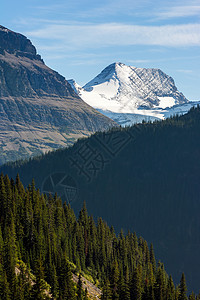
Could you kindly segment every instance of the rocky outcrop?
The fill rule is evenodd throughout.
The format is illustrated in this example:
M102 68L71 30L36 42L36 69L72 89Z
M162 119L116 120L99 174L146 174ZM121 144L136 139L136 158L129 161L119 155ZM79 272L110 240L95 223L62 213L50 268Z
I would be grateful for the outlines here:
M117 124L88 105L76 94L64 77L46 66L29 39L0 25L0 121L0 164L13 160L24 158L34 155L38 155L47 151L70 145L78 138L83 136L87 136L99 130L104 130Z
M0 37L1 35L0 47L2 52L6 51L7 52L13 54L21 55L25 55L25 53L30 55L29 57L36 57L39 59L41 59L39 55L37 55L36 50L36 48L32 45L31 41L24 36L15 32L12 31L0 25Z

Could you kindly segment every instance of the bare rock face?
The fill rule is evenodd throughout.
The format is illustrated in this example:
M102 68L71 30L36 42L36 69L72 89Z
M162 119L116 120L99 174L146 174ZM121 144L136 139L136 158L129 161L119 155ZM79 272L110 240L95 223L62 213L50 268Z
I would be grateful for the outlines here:
M64 77L46 66L29 39L0 25L0 121L0 164L7 162L40 154L44 152L73 144L76 139L83 136L87 136L99 130L104 130L117 124L101 114L81 100L71 87Z
M35 56L37 55L35 47L32 45L31 41L24 36L14 32L0 25L1 43L1 50L4 51L8 52L12 54L15 54L19 52L30 54L30 55Z

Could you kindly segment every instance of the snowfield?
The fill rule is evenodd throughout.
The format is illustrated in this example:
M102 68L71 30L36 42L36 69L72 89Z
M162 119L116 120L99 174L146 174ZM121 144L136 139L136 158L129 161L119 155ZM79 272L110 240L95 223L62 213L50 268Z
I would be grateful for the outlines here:
M114 63L105 68L102 72L84 86L82 87L73 80L68 80L72 87L85 102L103 114L112 119L121 125L124 126L142 122L143 120L147 121L152 120L163 119L175 114L184 114L193 106L198 104L199 102L188 101L183 94L178 91L175 85L174 80L159 69L146 69L127 66L121 63Z

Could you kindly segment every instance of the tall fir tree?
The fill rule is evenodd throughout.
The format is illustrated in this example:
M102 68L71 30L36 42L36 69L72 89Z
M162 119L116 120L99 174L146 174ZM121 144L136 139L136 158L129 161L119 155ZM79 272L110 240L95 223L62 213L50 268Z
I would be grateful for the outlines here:
M179 298L177 299L181 300L185 300L189 299L187 297L187 290L186 281L184 273L182 273L182 274L179 287Z
M140 265L136 267L133 273L133 274L130 285L130 292L131 300L141 300L142 298L143 289L142 284L142 270L141 265Z
M74 285L72 281L72 274L71 269L69 263L65 257L64 257L61 262L61 264L59 268L58 278L59 286L59 299L64 300L74 300L76 299Z

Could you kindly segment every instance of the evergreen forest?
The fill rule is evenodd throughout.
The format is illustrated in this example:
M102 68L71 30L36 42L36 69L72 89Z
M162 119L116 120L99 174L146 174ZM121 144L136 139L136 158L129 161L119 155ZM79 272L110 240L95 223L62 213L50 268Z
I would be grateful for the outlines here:
M64 203L56 194L48 197L36 189L34 180L25 189L18 174L15 181L2 173L0 177L0 300L58 299L62 300L67 299L90 299L90 295L82 287L81 276L85 276L102 290L101 300L113 299L126 300L132 299L137 300L195 300L200 299L200 295L190 294L188 299L185 275L183 273L177 286L173 282L173 278L166 273L163 263L156 261L152 244L148 246L147 241L131 232L124 234L122 230L116 236L114 228L109 226L100 218L95 222L92 216L88 215L85 203L77 218L69 204ZM79 275L79 279L77 284L72 279L73 274Z
M63 202L70 203L77 218L85 200L89 215L94 217L95 223L100 216L109 226L113 226L118 236L122 227L125 234L130 231L135 233L154 245L156 257L165 263L167 272L173 276L174 281L177 285L183 272L187 279L188 291L199 293L200 237L199 199L200 191L199 177L200 171L200 107L196 106L185 115L172 117L162 121L149 122L125 128L114 128L106 132L97 132L89 138L81 139L71 147L48 153L42 156L1 166L0 171L15 179L18 173L23 184L26 187L34 177L36 187L42 192L50 191L52 196L57 192ZM70 190L66 194L63 185L71 186L76 193L73 198ZM66 180L59 185L63 176ZM54 187L51 186L51 178L54 182Z

